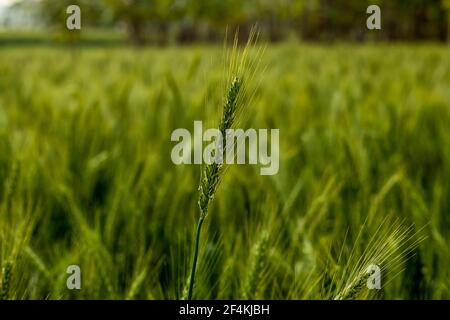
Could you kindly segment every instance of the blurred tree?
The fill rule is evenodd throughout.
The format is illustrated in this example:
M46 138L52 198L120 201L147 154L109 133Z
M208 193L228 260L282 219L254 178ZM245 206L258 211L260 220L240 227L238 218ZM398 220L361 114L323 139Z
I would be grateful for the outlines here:
M248 2L248 8L249 16L252 21L257 21L263 31L266 31L268 39L272 41L278 41L282 39L286 30L291 30L295 31L296 26L298 26L297 21L300 21L301 14L305 5L305 1L277 0L279 1L263 0L256 0L252 2Z
M450 44L450 0L442 0L442 4L445 10L446 10L447 16L447 42L449 42Z
M125 23L126 28L129 39L136 44L143 44L147 39L145 32L146 26L153 24L156 30L155 34L157 35L156 40L161 43L167 39L167 35L169 24L177 12L172 9L176 8L175 3L176 0L101 0L105 8L114 21Z
M370 38L389 40L413 40L418 39L443 40L447 37L450 42L450 0L274 0L94 0L41 0L36 2L41 8L42 15L47 23L63 33L65 32L66 7L71 4L78 4L82 9L82 26L123 26L130 41L139 44L149 41L156 43L165 43L172 34L178 41L187 42L200 40L215 41L223 38L224 31L227 26L231 34L239 27L241 36L244 40L251 26L257 22L261 31L261 36L271 41L279 41L294 32L305 40L332 40L336 39L359 40ZM368 32L365 22L367 17L366 9L371 3L381 6L382 18L382 30L375 32ZM77 37L73 32L69 37Z
M41 0L39 3L41 15L44 22L52 28L57 39L74 43L78 41L81 35L83 28L89 26L92 22L99 21L102 13L102 7L100 3L94 1L84 0ZM81 30L68 30L66 26L66 20L68 16L66 12L67 7L74 4L77 5L81 8Z

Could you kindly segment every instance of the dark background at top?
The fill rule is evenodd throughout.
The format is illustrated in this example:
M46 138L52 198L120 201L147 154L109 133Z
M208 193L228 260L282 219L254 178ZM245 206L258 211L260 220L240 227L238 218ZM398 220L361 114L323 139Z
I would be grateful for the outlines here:
M15 5L33 12L43 24L55 33L66 34L67 30L65 26L67 5L78 4L82 11L82 29L121 30L125 41L136 44L151 44L164 45L170 43L221 42L227 28L231 34L238 29L241 38L245 40L252 25L257 24L262 38L268 41L275 42L294 38L306 41L406 41L447 41L450 37L450 0L303 0L255 0L251 1L235 0L44 0L37 2L24 0ZM381 6L382 31L366 30L366 9L371 3Z

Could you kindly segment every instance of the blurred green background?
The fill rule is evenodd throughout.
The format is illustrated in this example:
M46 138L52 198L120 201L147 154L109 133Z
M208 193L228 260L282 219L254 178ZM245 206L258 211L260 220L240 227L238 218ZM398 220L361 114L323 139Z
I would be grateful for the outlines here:
M351 280L348 275L359 259L374 258L366 250L396 245L401 252L402 245L385 241L395 228L411 227L411 241L426 237L417 247L372 263L396 262L383 268L381 291L361 289L353 298L402 299L450 299L450 52L445 42L448 36L448 6L442 1L375 1L382 11L382 31L366 30L366 1L169 1L2 1L0 12L0 182L0 299L174 299L183 297L188 276L198 207L199 166L176 166L170 161L172 131L177 128L192 129L194 119L216 126L223 98L224 40L226 27L231 35L239 28L239 39L245 40L252 24L259 23L260 45L266 47L264 56L253 56L266 70L256 77L254 102L245 108L246 128L280 128L280 172L274 176L259 176L259 166L230 166L218 190L203 233L195 298L333 299ZM66 6L78 2L82 11L82 29L71 33L65 28ZM82 290L68 290L66 268L73 264L81 266Z

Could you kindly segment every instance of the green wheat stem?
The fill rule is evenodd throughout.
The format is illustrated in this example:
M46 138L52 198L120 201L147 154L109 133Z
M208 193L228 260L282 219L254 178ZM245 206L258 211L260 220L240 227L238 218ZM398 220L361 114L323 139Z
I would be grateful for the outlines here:
M204 218L200 217L200 218L197 225L195 239L194 249L192 266L191 271L191 277L189 282L188 299L191 300L192 298L193 289L195 278L196 267L198 258L199 245L200 241L201 228L204 220Z

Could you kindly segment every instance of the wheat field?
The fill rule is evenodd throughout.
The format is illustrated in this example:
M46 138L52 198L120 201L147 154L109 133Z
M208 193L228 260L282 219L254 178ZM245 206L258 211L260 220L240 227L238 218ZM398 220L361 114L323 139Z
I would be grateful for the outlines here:
M280 170L275 176L261 176L257 165L230 165L219 185L203 227L193 299L450 299L450 56L448 47L430 44L416 45L313 45L286 43L268 46L259 60L265 71L255 75L255 97L243 112L244 128L280 128ZM156 48L111 47L75 48L34 46L24 47L0 47L0 299L180 299L185 297L191 264L195 228L199 217L198 192L201 166L172 164L170 133L177 128L192 129L195 119L217 127L223 100L223 48L219 46L195 46ZM364 271L369 263L380 264L383 284L380 290L366 289ZM66 285L68 265L79 265L81 272L81 290L69 290Z

